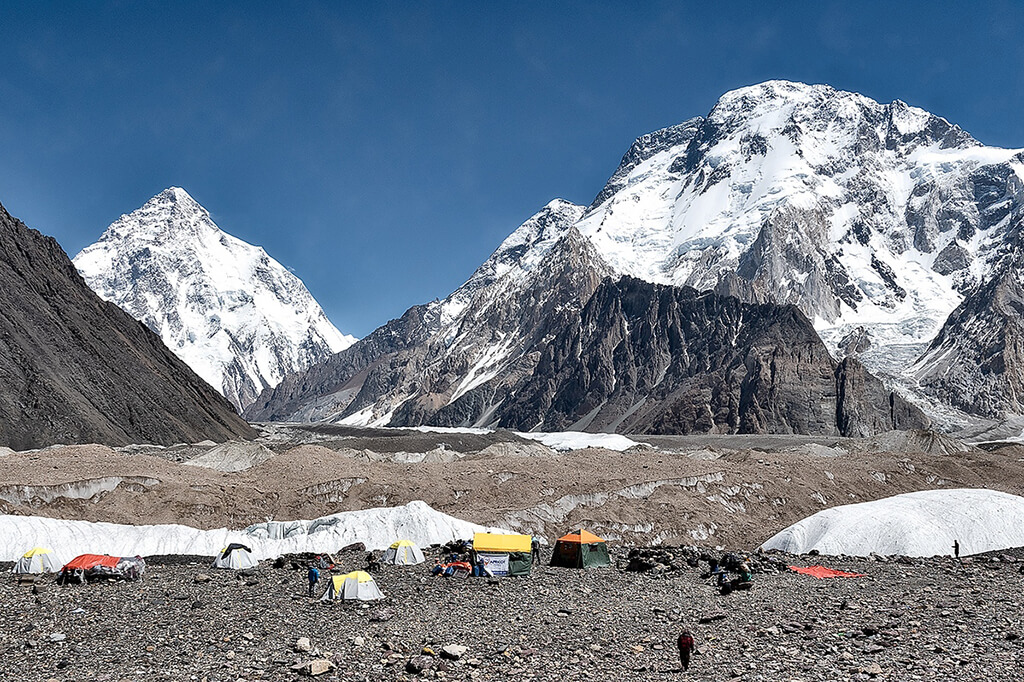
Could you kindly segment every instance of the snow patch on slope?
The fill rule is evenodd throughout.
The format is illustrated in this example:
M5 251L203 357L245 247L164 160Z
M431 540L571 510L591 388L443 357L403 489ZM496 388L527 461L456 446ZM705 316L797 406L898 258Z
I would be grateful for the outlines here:
M539 442L555 451L566 451L590 448L600 448L617 451L623 451L635 446L649 444L638 442L619 434L599 433L590 433L568 431L564 432L512 432L523 438ZM428 433L461 433L481 435L494 432L494 429L471 427L450 427L419 426L408 429Z
M539 442L555 450L564 451L588 448L600 448L617 451L623 451L638 445L647 445L618 434L570 432L515 432L521 437Z
M766 541L762 547L798 554L816 550L823 554L865 556L870 554L916 556L951 555L954 541L959 541L963 555L1024 546L1024 497L986 489L950 489L925 491L899 495L879 500L830 508L797 522Z

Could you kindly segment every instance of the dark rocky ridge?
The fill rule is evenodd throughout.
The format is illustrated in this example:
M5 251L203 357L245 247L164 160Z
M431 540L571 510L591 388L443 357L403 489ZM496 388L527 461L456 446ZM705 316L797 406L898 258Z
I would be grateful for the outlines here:
M304 371L287 375L278 386L264 391L244 413L256 420L274 421L281 420L302 421L315 414L321 403L336 401L346 404L361 390L368 376L378 369L382 360L416 347L428 340L433 324L430 306L421 305L410 308L401 317L388 322L349 348Z
M638 433L680 434L708 432L837 434L847 436L866 436L894 429L917 428L928 423L923 415L849 358L837 365L803 314L794 306L741 303L738 299L684 288L656 285L626 277L617 281L605 280L591 298L578 320L565 325L554 340L538 350L542 356L532 376L498 412L503 427L527 429L539 423L542 430L576 429Z
M530 352L553 330L573 319L600 282L610 271L585 239L565 225L566 232L523 282L494 281L481 287L474 278L445 302L411 308L401 319L391 321L341 353L307 371L287 377L277 388L265 392L245 414L253 420L313 421L351 415L382 400L399 400L402 404L395 409L392 425L420 425L435 417L442 424L462 424L477 417L506 398L509 387L519 385L532 371L539 356ZM459 384L481 351L501 343L510 346L496 379L456 396ZM462 295L465 313L446 328L440 319L445 304Z
M114 305L103 301L87 286L56 241L28 228L0 207L0 290L3 300L0 319L0 444L21 450L56 443L95 442L116 445L138 442L170 443L250 437L254 432L235 412L231 405L170 352L155 334Z
M1018 267L1008 265L1002 272L968 296L951 314L928 349L918 361L918 381L926 391L940 400L972 414L987 417L1001 417L1009 413L1024 414L1024 288Z
M512 299L471 301L472 314L459 323L458 339L471 338L486 346L511 337L519 341L498 375L452 398L472 360L454 353L445 335L432 333L425 308L415 308L320 366L288 378L282 386L261 398L261 410L246 413L259 420L307 418L325 400L337 401L339 416L351 415L393 394L410 396L391 414L390 426L464 426L485 423L513 429L612 431L631 433L798 433L867 436L895 429L925 427L927 419L850 358L837 365L804 315L794 306L742 303L737 298L623 278L615 281L587 241L571 228Z

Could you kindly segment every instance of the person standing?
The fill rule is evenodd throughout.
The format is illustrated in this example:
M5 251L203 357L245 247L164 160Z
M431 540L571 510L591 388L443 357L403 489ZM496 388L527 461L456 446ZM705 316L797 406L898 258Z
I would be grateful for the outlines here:
M955 559L959 559L960 555L960 547L959 543L957 539L955 539L953 545Z
M309 585L308 590L308 597L314 597L315 589L319 579L319 570L311 562L308 569L307 576Z
M678 646L682 670L685 671L689 668L691 656L696 651L695 641L692 635L688 630L684 630L679 636L678 641Z

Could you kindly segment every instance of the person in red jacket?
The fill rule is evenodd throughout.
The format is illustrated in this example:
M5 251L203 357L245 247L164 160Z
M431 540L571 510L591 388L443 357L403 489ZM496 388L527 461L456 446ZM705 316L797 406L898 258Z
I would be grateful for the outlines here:
M685 630L679 635L678 642L678 646L681 664L683 671L688 670L690 663L691 655L696 651L695 641L692 635L689 631Z

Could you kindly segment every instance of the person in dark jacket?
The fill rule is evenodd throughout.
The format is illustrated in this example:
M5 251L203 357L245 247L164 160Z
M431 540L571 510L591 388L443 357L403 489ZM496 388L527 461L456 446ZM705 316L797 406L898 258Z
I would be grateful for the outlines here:
M319 579L319 570L310 562L307 573L307 577L309 585L308 590L308 597L314 597L315 588Z
M687 671L690 664L691 656L696 650L695 641L692 635L689 631L685 630L679 635L678 642L678 646L682 670Z

